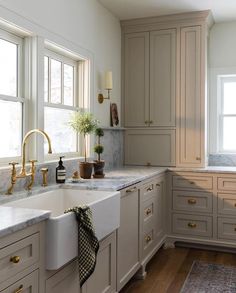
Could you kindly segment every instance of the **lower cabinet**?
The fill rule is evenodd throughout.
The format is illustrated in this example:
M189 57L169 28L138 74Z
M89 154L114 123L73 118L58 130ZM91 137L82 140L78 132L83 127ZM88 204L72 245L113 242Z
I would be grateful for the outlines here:
M1 291L0 292L3 293L24 293L22 292L38 293L38 278L39 278L38 274L38 270L37 270L26 276L12 285ZM59 291L57 292L61 292L63 291Z
M46 281L46 293L79 293L80 291L79 280L79 276L77 260L74 260L73 262L65 266L65 267L58 271Z
M120 226L117 233L117 291L120 291L121 289L137 271L140 266L139 241L139 190L137 186L133 186L126 189L121 192L121 205Z
M91 276L83 286L82 289L82 293L111 293L116 292L116 234L114 231L113 233L100 242L100 246L97 258L97 262L96 267L94 272Z

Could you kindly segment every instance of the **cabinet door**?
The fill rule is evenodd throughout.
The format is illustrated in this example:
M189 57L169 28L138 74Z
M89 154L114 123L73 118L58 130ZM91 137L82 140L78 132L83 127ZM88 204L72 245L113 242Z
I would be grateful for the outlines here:
M60 270L46 281L46 293L78 293L80 292L79 279L78 265L76 260L71 263Z
M82 293L111 293L116 292L116 234L114 231L112 234L100 242L100 246L99 251L97 257L97 262L96 267L94 272L84 285L82 289Z
M201 26L195 26L191 27L187 27L181 28L181 41L180 48L181 52L180 73L180 99L179 103L180 111L180 119L178 128L179 146L178 154L179 158L178 166L194 166L199 167L204 165L204 125L205 97L204 90L205 78L204 74L205 70L204 61L204 56L205 52L202 48L203 44L202 45L203 40L201 30Z
M141 33L127 34L125 35L124 52L124 102L125 126L129 127L144 126L148 126L148 123L144 123L149 120L149 33L145 32Z
M163 30L151 32L150 37L150 126L175 126L175 106L176 88L175 90L176 82L176 29L170 29L166 30Z
M119 291L129 280L136 272L140 266L139 261L139 192L137 188L126 189L122 194L121 203L121 209L120 226L117 233L117 291Z
M134 129L130 129L125 131L125 163L129 165L142 165L165 166L175 166L175 130L157 129L159 130L149 129L140 129L142 130Z

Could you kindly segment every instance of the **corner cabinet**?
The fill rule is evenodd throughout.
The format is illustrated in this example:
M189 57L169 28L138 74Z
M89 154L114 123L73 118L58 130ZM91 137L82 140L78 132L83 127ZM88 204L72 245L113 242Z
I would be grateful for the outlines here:
M128 137L125 141L125 164L147 164L159 166L200 167L205 166L206 132L206 98L207 45L208 31L213 22L209 11L201 11L168 16L122 21L123 45L123 59L123 81L122 85L124 122ZM164 148L169 150L174 148L175 155L162 157L157 155L162 152L163 143L159 143L159 139L152 138L159 135L158 131L168 134L172 132L172 138L165 142ZM138 153L140 148L144 149L143 135L151 129L153 131L152 135L145 135L145 145L152 145L151 154L148 156L146 151ZM135 138L139 145L132 143L132 152L129 152L130 144L129 133L135 129L140 139Z

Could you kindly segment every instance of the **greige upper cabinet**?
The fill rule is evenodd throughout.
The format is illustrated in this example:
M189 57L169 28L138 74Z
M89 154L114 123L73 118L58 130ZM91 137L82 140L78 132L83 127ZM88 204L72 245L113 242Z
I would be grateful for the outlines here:
M124 105L125 121L125 125L130 127L141 126L146 126L149 119L149 32L141 32L143 33L125 34L124 55L124 80L125 96Z
M160 30L151 32L133 33L125 35L124 52L124 93L125 97L124 101L125 127L141 127L154 126L158 127L175 126L175 104L176 50L176 29L168 29L166 30Z
M166 127L175 126L175 117L176 75L176 29L168 29L162 30L154 31L150 33L150 117L149 122L151 126Z
M204 166L205 162L205 99L206 101L205 92L205 48L204 27L199 25L195 26L183 27L180 30L180 95L178 105L179 103L179 118L177 131L177 137L179 140L177 146L178 147L177 154L177 166L194 166L199 167Z

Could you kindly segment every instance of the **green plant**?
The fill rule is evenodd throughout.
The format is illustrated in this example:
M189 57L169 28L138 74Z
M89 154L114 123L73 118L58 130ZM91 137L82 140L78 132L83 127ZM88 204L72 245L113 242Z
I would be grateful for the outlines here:
M98 142L96 146L95 144L94 150L95 154L96 152L98 156L98 160L100 163L100 156L103 152L104 151L104 147L100 144L100 137L104 136L104 132L102 128L96 128L95 133L95 134L98 138Z
M84 139L84 151L85 163L87 160L87 135L93 132L97 129L98 123L99 123L98 120L94 119L93 115L90 113L89 112L79 111L80 112L73 113L71 117L71 119L68 123L68 124L74 131L83 135Z
M104 151L104 147L102 145L98 144L96 146L95 144L94 150L95 154L96 152L98 156L98 160L100 163L100 156L103 152Z

